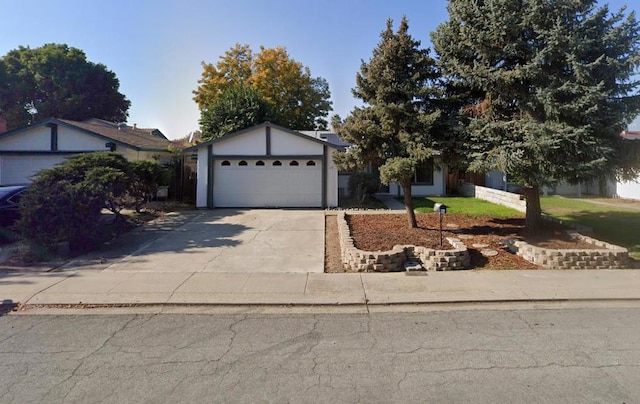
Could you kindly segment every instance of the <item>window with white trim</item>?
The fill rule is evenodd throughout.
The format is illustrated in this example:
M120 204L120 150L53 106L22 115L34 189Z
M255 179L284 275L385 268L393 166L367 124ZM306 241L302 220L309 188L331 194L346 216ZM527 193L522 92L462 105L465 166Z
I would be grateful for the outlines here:
M434 164L433 159L429 159L424 162L418 164L416 167L412 184L417 185L434 185Z

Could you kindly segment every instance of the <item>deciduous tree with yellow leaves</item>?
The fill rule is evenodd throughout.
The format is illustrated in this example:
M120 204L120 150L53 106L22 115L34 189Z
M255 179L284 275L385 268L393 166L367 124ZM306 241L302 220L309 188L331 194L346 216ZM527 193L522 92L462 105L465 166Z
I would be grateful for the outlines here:
M326 118L331 108L330 93L328 83L324 78L311 76L310 69L292 58L284 47L269 48L261 47L259 53L254 54L249 45L236 44L221 56L216 64L202 62L203 72L198 88L194 91L195 99L201 111L202 121L209 121L220 118L208 116L211 108L218 100L227 97L229 93L240 87L250 88L267 104L270 118L273 122L293 129L305 130L326 129L327 125ZM243 126L260 123L243 119ZM232 111L237 115L243 115L241 108L237 111ZM220 134L208 134L213 138ZM233 128L238 130L243 128Z

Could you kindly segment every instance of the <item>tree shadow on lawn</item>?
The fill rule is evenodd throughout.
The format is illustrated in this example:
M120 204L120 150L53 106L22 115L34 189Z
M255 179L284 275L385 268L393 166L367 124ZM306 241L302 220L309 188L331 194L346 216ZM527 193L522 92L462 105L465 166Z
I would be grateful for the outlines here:
M491 224L485 225L476 225L464 227L460 227L457 232L473 235L487 235L504 236L504 237L522 234L524 226L524 219L518 218L493 218L486 221Z

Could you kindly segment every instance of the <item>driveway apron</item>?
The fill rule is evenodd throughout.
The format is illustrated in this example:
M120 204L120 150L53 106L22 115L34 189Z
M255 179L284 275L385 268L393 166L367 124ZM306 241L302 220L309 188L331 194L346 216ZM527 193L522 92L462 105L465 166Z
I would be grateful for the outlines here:
M277 273L302 273L323 272L324 262L324 212L319 210L265 210L255 209L245 210L220 209L204 212L193 220L142 246L135 252L105 269L107 271L205 272L216 272L247 273L254 272Z

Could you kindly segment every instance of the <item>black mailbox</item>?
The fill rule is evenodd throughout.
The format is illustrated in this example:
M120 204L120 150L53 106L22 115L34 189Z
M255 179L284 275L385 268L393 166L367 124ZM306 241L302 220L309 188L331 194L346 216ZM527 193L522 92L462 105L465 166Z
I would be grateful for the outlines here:
M448 207L444 204L439 203L435 203L434 206L434 211L436 212L440 212L438 213L443 214L447 213L447 209Z

